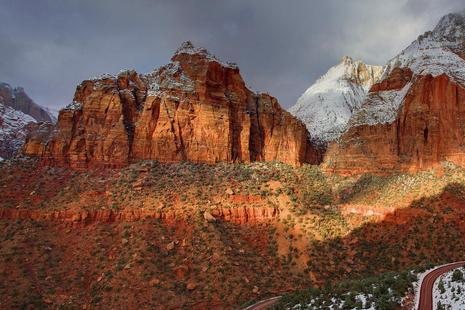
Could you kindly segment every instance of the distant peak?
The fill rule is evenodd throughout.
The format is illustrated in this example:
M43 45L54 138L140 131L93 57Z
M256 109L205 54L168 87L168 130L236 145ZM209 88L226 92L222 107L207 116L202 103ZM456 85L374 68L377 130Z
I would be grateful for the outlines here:
M341 63L353 63L354 61L352 57L346 55L341 58Z
M214 57L207 49L203 48L195 47L191 41L184 41L176 51L174 55L187 54L191 55L196 54L200 54L202 55Z
M4 87L10 89L12 89L11 85L7 83L3 82L0 82L0 87Z
M463 37L465 33L465 9L464 11L453 13L448 14L442 17L436 26L433 31L436 37L438 36L453 41L457 40L459 37Z
M181 45L179 49L193 49L194 47L193 43L190 41L183 41L185 42L181 43Z
M216 56L212 54L206 49L202 47L195 47L191 41L186 41L181 44L181 45L176 51L173 57L172 58L173 61L177 60L177 56L184 55L198 55L202 56L209 61L214 61L220 64L225 67L232 68L237 68L237 64L228 62L227 63L223 62L216 57Z
M19 86L18 86L14 88L15 93L24 93L25 91L23 87Z

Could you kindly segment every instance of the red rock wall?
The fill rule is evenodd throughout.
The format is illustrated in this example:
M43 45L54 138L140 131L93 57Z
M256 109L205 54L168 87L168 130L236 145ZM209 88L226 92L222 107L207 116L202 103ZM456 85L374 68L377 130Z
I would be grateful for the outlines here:
M280 107L276 99L266 94L255 94L246 87L237 67L222 64L201 54L180 53L172 58L173 63L159 69L155 77L148 75L139 75L133 71L123 72L118 77L84 81L76 90L74 101L79 103L83 108L61 110L57 127L51 138L44 139L42 148L37 145L38 139L29 139L24 148L25 154L40 156L49 164L67 165L80 170L90 166L122 166L137 160L149 159L167 162L189 161L211 163L219 162L279 161L298 166L304 162L317 163L320 159L320 153L310 143L304 125ZM162 88L158 91L148 91L155 78Z
M159 219L169 222L173 222L185 219L185 214L177 214L174 210L168 211L142 210L124 210L120 211L106 210L95 210L91 211L81 210L46 211L40 210L22 210L6 208L0 208L0 219L8 219L13 220L24 219L54 221L72 224L78 226L86 225L98 222L109 223L121 221L131 222L146 219ZM276 220L279 216L279 209L270 207L253 207L249 208L244 207L240 208L219 208L212 211L213 219L240 224L251 223L259 223Z

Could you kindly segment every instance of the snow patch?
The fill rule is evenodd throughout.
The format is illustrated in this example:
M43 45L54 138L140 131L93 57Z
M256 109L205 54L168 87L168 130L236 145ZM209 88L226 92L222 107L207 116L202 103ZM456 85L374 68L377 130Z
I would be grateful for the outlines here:
M195 84L192 80L185 75L179 62L174 60L173 62L160 68L145 76L149 82L148 96L159 96L163 90L181 90L185 92L193 92Z
M89 80L94 81L98 81L108 79L115 79L117 78L113 75L109 73L105 73L95 76L89 78Z
M82 110L82 103L76 102L78 101L74 101L72 102L66 106L63 110Z
M406 95L411 87L412 83L407 83L400 91L394 90L383 91L370 93L367 97L363 105L353 116L349 122L349 127L364 125L386 124L391 123L396 119L399 109L401 106Z
M435 282L433 288L433 310L439 310L438 303L445 307L442 309L455 310L460 310L465 309L465 282L463 279L458 281L452 281L453 274L455 270L460 270L465 275L465 268L457 268L441 275ZM444 286L441 291L440 285Z

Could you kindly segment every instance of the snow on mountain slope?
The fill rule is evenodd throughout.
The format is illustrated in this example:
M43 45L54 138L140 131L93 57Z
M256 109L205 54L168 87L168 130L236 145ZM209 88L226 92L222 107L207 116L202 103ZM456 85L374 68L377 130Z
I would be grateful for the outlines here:
M352 58L345 56L339 64L333 67L310 87L305 92L298 100L294 106L290 108L290 112L305 123L312 139L318 143L325 143L336 139L345 131L348 122L352 114L359 109L369 89L378 79L381 75L383 67L367 65L359 61L354 61Z
M47 109L35 103L26 93L22 87L17 87L13 88L9 84L0 82L0 157L5 158L11 158L21 148L25 141L25 138L28 130L27 126L29 123L46 122L56 123L56 117Z
M411 82L401 89L397 90L389 90L370 93L363 104L361 109L354 113L349 123L348 127L360 125L370 125L386 123L390 123L394 121L397 115L399 109L402 105L404 97L408 94L410 86L414 84L418 77L430 74L435 77L444 74L457 83L465 86L465 11L460 13L453 13L443 16L433 31L429 31L420 36L398 55L392 59L386 64L385 69L380 79L381 82L389 78L395 69L400 68L407 68L411 70L413 74Z
M12 156L20 149L24 142L26 137L27 131L26 127L29 123L33 122L37 122L34 118L20 111L18 111L0 102L0 157L4 158L8 158Z
M397 56L388 62L383 77L387 77L392 70L397 67L408 67L417 75L424 75L431 74L435 76L446 74L457 82L465 84L465 11L461 13L454 13L446 15L441 19L433 31L429 31L420 36L409 46Z
M54 123L57 121L56 116L47 108L39 105L32 100L25 91L23 87L11 87L9 84L0 82L0 99L3 104L23 113L29 115L38 121Z

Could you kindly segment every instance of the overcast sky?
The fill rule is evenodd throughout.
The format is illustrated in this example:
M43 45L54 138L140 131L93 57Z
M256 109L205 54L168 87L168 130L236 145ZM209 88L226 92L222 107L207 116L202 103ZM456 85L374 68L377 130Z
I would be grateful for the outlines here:
M252 89L269 93L278 98L284 107L289 108L310 84L346 55L373 64L383 64L398 53L420 34L432 28L442 15L465 8L464 0L323 0L319 1L281 0L199 0L193 1L163 0L0 0L0 80L15 86L21 85L37 103L57 109L71 102L76 85L84 79L106 72L114 74L123 68L133 68L142 73L150 72L154 68L168 63L172 53L183 41L190 40L197 46L205 47L222 60L238 63L245 81Z

